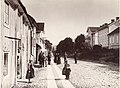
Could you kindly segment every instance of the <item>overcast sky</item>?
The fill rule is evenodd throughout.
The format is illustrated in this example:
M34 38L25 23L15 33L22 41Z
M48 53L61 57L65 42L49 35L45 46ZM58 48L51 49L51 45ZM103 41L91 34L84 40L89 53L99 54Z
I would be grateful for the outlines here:
M86 34L87 27L92 26L99 26L107 22L108 24L111 20L112 19L118 16L119 16L119 0L21 0L23 4L26 8L28 13L38 22L44 22L45 24L45 31L47 38L48 39L54 44L58 44L60 40L62 40L67 37L72 37L70 38L74 39L79 35L82 33L82 34Z

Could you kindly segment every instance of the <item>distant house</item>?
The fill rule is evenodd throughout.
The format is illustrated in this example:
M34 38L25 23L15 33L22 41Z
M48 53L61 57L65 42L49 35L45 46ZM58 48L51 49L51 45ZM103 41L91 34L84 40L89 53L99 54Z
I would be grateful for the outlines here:
M98 44L101 45L103 46L101 47L108 48L109 42L108 43L108 38L109 28L107 23L106 23L101 26L100 27L98 31Z
M116 49L120 48L119 38L120 36L120 31L119 33L120 27L120 21L119 17L116 17L116 22L115 20L109 24L109 32L108 36L109 40L109 49Z
M96 38L95 34L99 29L99 27L88 27L87 30L88 35L87 38L88 39L89 39L90 46L93 47L95 44L95 38L96 40L95 36ZM88 41L89 40L87 40L87 41Z
M120 21L119 17L116 17L116 20L112 19L110 23L108 23L110 24L106 23L99 27L88 27L87 30L88 35L86 37L86 41L85 39L86 43L89 43L92 48L94 45L101 45L102 47L112 49L110 48L115 49L120 47L119 39L120 35L119 31L120 27Z

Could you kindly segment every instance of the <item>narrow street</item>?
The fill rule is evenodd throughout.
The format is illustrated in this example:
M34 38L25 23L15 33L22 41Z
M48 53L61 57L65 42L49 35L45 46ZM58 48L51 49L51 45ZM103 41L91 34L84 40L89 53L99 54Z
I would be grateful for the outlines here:
M23 80L23 79L16 81L19 83L13 88L76 88L69 82L70 81L65 79L65 76L62 75L62 72L55 63L54 64L52 60L51 62L51 65L46 66L48 67L40 68L35 68L35 78L31 79L31 83L27 83L28 80L27 79Z
M78 61L78 63L76 64L74 64L74 60L69 58L68 59L69 65L70 63L71 69L72 71L70 76L70 80L65 80L65 76L62 75L61 71L63 67L63 58L61 58L62 60L62 64L58 65L54 64L56 63L51 62L51 65L46 66L48 67L40 68L35 69L35 78L34 78L30 81L33 83L27 83L27 80L24 80L18 81L18 85L17 85L13 88L119 88L119 84L118 86L119 80L119 74L117 65L113 64L114 63L107 64L103 64L92 62L82 61Z

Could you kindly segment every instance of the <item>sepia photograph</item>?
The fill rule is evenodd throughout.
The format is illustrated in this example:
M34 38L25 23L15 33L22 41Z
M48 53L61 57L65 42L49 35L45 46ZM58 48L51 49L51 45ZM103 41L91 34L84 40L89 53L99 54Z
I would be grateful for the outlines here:
M0 0L0 88L120 88L120 83L119 76L120 78L119 70L120 72L119 66L120 54L119 49L120 51L120 16L120 0Z

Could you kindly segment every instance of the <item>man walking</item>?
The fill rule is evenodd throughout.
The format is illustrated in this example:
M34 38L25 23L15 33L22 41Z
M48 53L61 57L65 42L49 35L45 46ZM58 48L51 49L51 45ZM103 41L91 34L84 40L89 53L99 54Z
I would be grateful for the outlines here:
M67 59L67 53L65 51L64 56L64 64Z
M75 64L77 64L77 52L75 50L74 56Z

